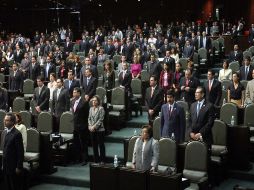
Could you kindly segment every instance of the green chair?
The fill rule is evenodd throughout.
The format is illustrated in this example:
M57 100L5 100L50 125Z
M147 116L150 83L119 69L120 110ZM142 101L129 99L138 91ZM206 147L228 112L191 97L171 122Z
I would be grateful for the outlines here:
M26 111L21 111L19 112L23 121L23 124L27 127L25 128L30 128L31 126L31 121L32 117L30 112Z
M126 165L127 168L132 168L132 164L133 154L134 148L136 141L139 137L140 136L133 136L129 139L128 146L128 153Z
M224 102L226 102L224 103L228 102L227 90L222 89L224 90L222 90L222 95L220 100L220 104L218 105L222 106ZM224 100L225 100L226 101L224 101Z
M106 98L107 94L106 89L103 87L97 87L96 90L96 95L98 95L101 100L102 103L106 103L106 102L107 98L106 100L107 96Z
M121 62L121 56L119 55L114 55L113 58L114 63L117 65Z
M243 57L246 58L244 57L249 56L251 58L252 57L252 53L249 51L247 50L243 52Z
M205 48L201 48L199 49L198 50L199 64L200 65L206 65L208 60L207 59L207 50Z
M141 80L142 82L146 82L149 81L149 76L150 78L148 71L146 70L142 70L141 73Z
M13 102L13 107L12 111L14 112L18 112L26 110L25 107L26 102L25 101L23 97L16 97Z
M229 69L233 70L231 71L234 72L238 72L240 67L239 66L239 62L238 61L234 61L229 64Z
M32 98L34 94L34 81L30 79L26 79L24 82L23 87L23 91L25 99L26 98Z
M229 86L232 82L233 81L229 80L226 79L221 81L221 85L222 89L227 91Z
M59 132L63 138L64 141L69 141L73 139L74 124L73 123L73 113L69 111L66 111L68 112L64 112L61 116L60 119Z
M39 132L44 133L50 133L52 132L53 122L53 118L51 113L47 112L40 112L40 114L38 116L37 128Z
M254 54L254 46L251 46L248 50L250 52L251 52L252 55L251 58Z
M153 122L153 138L157 140L159 140L161 137L161 130L160 132L161 128L161 118L160 117L156 117L154 121Z
M0 82L3 83L5 82L5 75L2 73L0 73Z
M208 153L207 152L207 148L205 144L201 142L197 141L191 141L193 142L189 142L186 146L185 153L185 160L184 164L183 177L189 179L190 181L190 187L186 189L208 189L208 175L207 170L208 162L207 164L208 159L207 157Z
M4 110L0 110L0 131L4 130L4 120L6 113Z
M246 80L241 80L240 82L244 87L244 89L246 89L248 81Z
M236 104L232 103L227 103L223 105L222 106L220 112L220 120L221 120L227 124L231 124L232 115L234 118L234 122L236 126L238 123L238 109Z
M189 58L181 58L180 57L179 62L182 66L182 69L185 70L187 69L188 59Z
M160 154L159 155L158 168L158 172L164 174L168 175L167 174L171 175L175 173L176 169L177 148L176 142L173 140L169 138L163 138L159 140L159 150Z

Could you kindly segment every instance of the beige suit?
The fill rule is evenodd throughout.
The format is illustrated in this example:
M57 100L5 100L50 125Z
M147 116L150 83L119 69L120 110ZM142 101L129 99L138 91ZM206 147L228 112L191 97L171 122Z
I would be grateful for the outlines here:
M245 93L246 91L246 97L245 101L246 103L250 103L250 102L254 103L254 79L250 80L252 81L248 81L246 89Z

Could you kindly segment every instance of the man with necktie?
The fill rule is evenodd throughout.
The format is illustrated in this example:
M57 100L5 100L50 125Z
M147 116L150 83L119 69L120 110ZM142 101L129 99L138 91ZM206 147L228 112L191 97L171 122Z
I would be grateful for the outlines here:
M64 88L68 90L71 98L72 98L74 88L77 87L79 87L80 86L78 81L74 79L74 76L73 71L69 70L71 71L68 71L68 79L66 80L64 80Z
M247 55L244 59L244 65L240 67L240 80L252 80L252 74L253 66L249 63L251 63L251 58L248 56Z
M73 118L74 128L73 134L74 138L74 146L76 153L76 158L75 156L76 161L81 162L82 162L82 166L87 164L88 156L88 133L89 135L88 126L89 107L89 103L88 101L84 101L81 97L81 90L79 87L75 87L73 91L73 98L71 102L71 111L73 112L74 120Z
M205 142L208 146L208 148L211 148L211 145L213 141L212 133L212 129L215 118L215 113L213 105L205 100L205 89L200 86L196 88L195 95L196 102L194 102L191 106L190 111L189 126L191 127L190 138L193 140L200 140Z
M147 105L148 115L149 125L152 125L154 120L158 115L161 109L161 106L163 102L163 91L156 82L158 81L155 75L152 75L150 78L150 87L146 89L146 94L145 99L146 107Z
M3 132L2 138L3 144L3 150L2 163L3 173L5 185L5 190L16 190L23 189L22 186L22 179L21 181L23 167L24 153L24 149L22 137L21 133L15 128L16 120L16 116L12 113L7 113L5 117L4 118L4 125L6 128Z
M83 89L84 93L84 97L86 101L89 101L96 93L97 82L95 77L92 76L92 71L89 67L89 69L86 69L84 74L85 76L82 83L81 82L81 86Z
M185 137L185 113L183 108L175 102L175 96L174 92L169 90L167 93L167 103L163 105L162 104L161 113L161 137L171 137L173 132L176 142L178 143L183 142Z

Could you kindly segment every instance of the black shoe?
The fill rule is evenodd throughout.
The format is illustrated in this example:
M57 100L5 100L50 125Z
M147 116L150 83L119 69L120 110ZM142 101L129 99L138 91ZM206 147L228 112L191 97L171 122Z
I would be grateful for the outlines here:
M85 161L81 163L81 166L83 166L87 165L87 162Z

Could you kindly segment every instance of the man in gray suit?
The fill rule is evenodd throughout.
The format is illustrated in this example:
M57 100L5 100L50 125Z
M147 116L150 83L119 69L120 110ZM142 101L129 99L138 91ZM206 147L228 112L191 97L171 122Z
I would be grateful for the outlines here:
M62 113L66 111L70 111L70 98L69 93L67 89L64 89L63 84L63 79L57 79L57 89L54 90L53 95L52 105L53 109L53 113L55 117L56 121L55 129L54 130L55 132L59 130L60 116L61 118Z
M146 171L148 170L153 171L157 171L158 167L159 153L159 145L158 141L153 138L152 135L152 127L148 125L146 125L142 127L142 132L141 137L137 139L134 147L132 163L133 165L133 169Z

